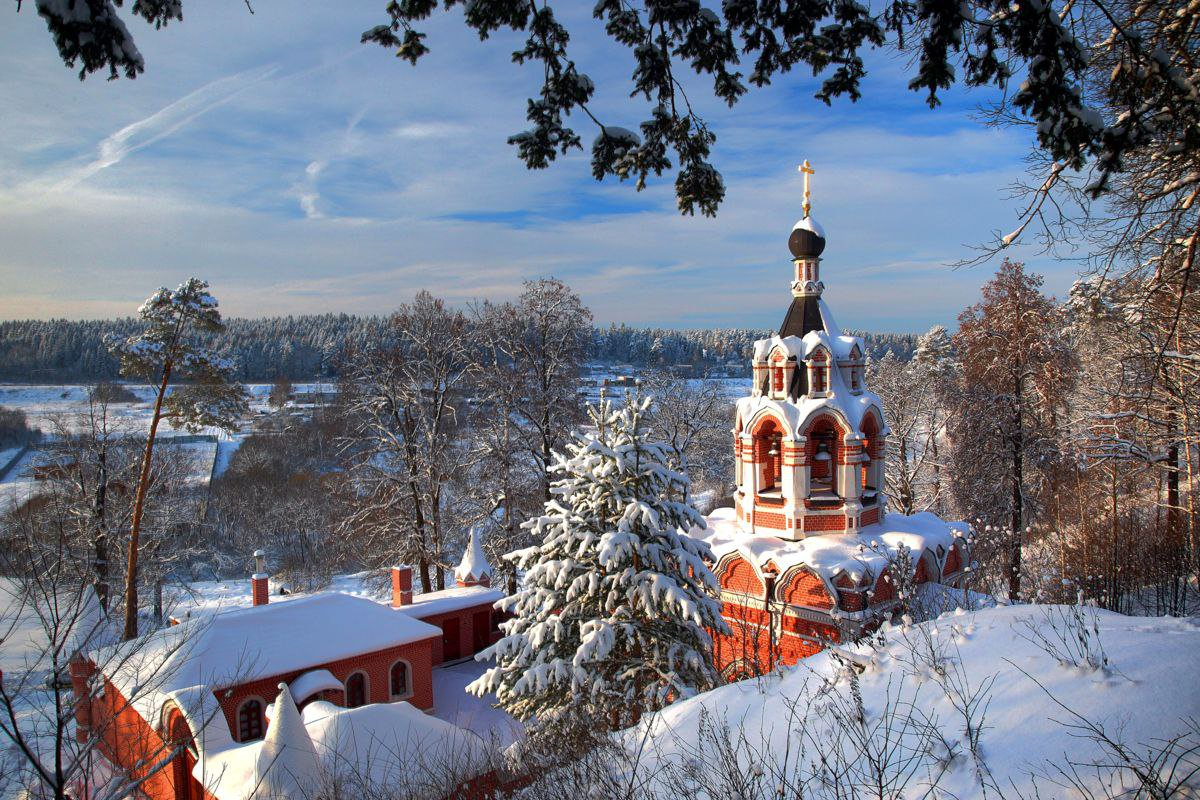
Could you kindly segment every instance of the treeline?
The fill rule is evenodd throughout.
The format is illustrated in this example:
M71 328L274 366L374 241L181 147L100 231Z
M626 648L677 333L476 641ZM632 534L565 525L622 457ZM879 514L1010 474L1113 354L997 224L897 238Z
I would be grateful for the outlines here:
M228 319L226 332L208 343L220 355L232 358L237 364L239 381L270 381L280 377L303 380L337 377L348 353L386 342L390 335L386 317L325 314L254 319ZM111 320L24 320L0 322L0 381L46 383L108 381L119 379L118 364L105 345L106 335L128 336L138 328L133 318ZM589 360L637 366L680 365L746 368L752 342L767 332L749 328L676 330L661 328L641 328L615 324L593 329L588 352ZM872 359L891 353L901 360L910 359L917 340L914 335L858 333L865 338Z

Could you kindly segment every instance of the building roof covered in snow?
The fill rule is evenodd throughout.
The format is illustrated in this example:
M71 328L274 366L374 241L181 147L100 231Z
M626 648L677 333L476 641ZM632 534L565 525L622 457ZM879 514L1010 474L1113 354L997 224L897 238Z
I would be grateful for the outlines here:
M453 587L443 590L414 595L412 603L393 609L397 612L411 615L419 619L445 613L449 613L467 608L486 604L490 606L506 596L503 591L480 585L475 586Z
M97 653L93 660L105 667L105 674L147 721L157 721L163 704L175 693L200 688L209 693L217 689L291 672L382 649L440 636L440 629L369 599L333 591L289 601L208 614L159 630L136 642L116 645Z
M940 560L969 530L966 522L946 522L928 511L906 516L893 512L884 516L883 522L867 525L855 534L825 534L796 541L760 533L748 534L738 524L731 508L717 509L706 518L706 529L692 529L691 535L706 542L717 559L733 553L741 554L760 574L771 564L782 574L797 566L807 567L819 576L832 591L834 581L844 573L857 583L865 577L878 577L903 545L911 551L914 562L928 551Z
M267 783L282 790L269 796L274 800L291 800L311 797L311 784L336 781L340 775L353 776L355 791L369 797L369 789L388 787L391 794L412 797L451 797L456 784L485 774L490 768L485 744L476 734L423 713L405 701L346 709L318 700L296 715L294 702L284 713L289 723L277 742L271 742L278 723L273 720L265 740L232 746L203 760L194 770L194 775L217 800L248 800L254 787ZM288 758L278 757L276 750L290 742L298 742L297 752ZM276 778L271 775L276 769L283 773Z

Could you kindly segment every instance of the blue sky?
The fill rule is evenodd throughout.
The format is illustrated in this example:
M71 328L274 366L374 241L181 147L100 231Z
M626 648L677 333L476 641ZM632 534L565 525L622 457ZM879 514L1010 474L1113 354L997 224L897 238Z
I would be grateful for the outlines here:
M62 65L31 2L0 27L0 285L0 317L102 317L131 313L151 290L195 274L209 280L227 316L322 312L386 313L425 288L456 303L517 295L523 279L554 274L576 287L599 321L685 327L777 325L789 303L787 235L800 212L799 160L813 162L813 213L829 234L823 267L827 298L846 327L883 331L921 331L936 323L951 325L995 267L949 268L995 231L1014 228L1016 209L1005 190L1022 172L1026 133L986 129L970 115L982 96L957 91L935 112L905 89L904 63L881 54L873 59L863 101L826 107L811 97L817 83L805 74L791 74L729 110L712 100L701 103L718 138L715 161L729 188L718 218L679 217L667 175L645 191L591 179L586 154L575 154L547 171L527 172L504 139L524 127L525 98L536 89L536 69L510 64L515 37L499 34L481 44L462 23L460 11L436 14L426 27L433 53L414 68L378 47L357 44L361 31L385 20L383 0L308 3L255 0L253 16L239 2L188 2L184 22L159 31L130 20L148 68L136 81L80 80ZM625 96L631 58L606 40L584 4L562 4L573 32L575 61L599 85L596 108L608 123L635 129L647 106ZM1073 266L1018 250L1060 296L1073 280ZM581 119L576 128L589 143L596 131Z

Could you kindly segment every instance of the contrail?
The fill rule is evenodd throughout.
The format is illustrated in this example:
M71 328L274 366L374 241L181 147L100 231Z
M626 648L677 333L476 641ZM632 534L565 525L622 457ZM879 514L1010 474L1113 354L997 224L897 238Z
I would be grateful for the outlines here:
M253 69L215 80L171 103L148 117L130 124L107 137L98 145L96 158L58 182L53 188L61 190L73 187L100 171L118 163L127 156L170 135L203 114L227 102L252 86L271 77L278 71L278 67L270 66Z

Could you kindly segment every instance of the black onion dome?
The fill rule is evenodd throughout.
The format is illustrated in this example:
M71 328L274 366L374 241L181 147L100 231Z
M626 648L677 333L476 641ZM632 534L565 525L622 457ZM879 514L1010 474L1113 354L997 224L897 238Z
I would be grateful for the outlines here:
M826 245L823 228L810 217L806 217L796 223L789 237L788 246L794 258L810 258L820 256Z

